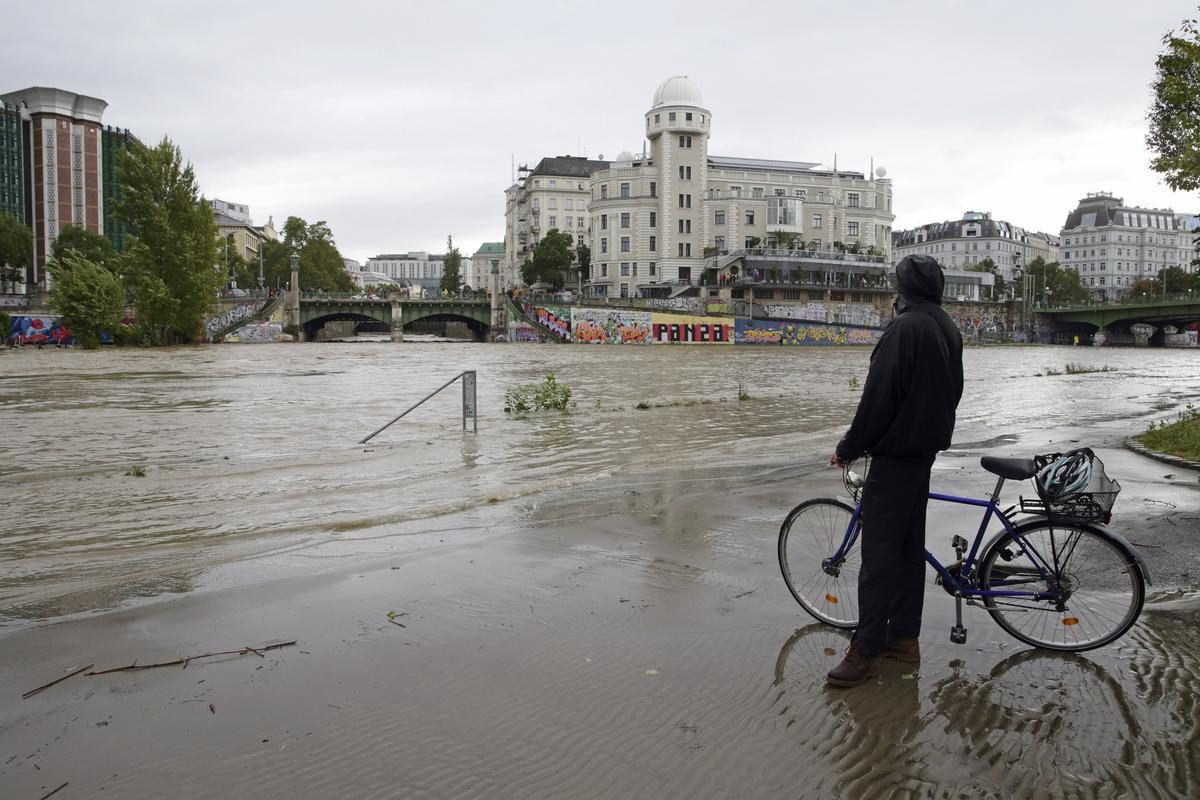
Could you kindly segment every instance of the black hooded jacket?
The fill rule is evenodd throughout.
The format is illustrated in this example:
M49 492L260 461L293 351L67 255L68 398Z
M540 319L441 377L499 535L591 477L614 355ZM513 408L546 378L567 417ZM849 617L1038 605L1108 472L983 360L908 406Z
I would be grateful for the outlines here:
M940 305L944 284L942 269L932 257L919 255L906 257L896 266L900 295L896 302L897 314L885 330L873 351L867 380L853 422L835 450L839 457L848 461L864 455L931 456L950 447L957 405L963 392L962 345L961 334Z

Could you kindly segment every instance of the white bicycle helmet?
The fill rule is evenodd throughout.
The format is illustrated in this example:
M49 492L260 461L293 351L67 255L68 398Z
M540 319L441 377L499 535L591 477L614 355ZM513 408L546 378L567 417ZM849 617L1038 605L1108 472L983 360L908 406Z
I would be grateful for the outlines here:
M1038 487L1043 496L1050 499L1064 498L1083 491L1088 487L1092 476L1092 466L1090 454L1083 452L1077 452L1060 457L1043 467L1037 474Z

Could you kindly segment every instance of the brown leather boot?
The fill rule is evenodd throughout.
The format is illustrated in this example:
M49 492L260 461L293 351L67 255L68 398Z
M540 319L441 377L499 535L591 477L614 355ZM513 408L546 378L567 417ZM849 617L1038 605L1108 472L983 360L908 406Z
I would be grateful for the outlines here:
M867 681L871 677L877 674L876 658L862 656L859 650L857 641L852 641L846 652L845 657L839 665L827 673L827 682L832 685L840 687L856 687Z
M907 663L920 663L921 659L918 639L891 639L886 643L881 656Z

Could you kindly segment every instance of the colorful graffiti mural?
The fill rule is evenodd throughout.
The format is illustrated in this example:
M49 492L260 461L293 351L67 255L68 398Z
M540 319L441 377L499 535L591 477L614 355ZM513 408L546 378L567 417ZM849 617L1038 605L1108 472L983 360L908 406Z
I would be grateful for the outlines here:
M804 324L773 320L755 320L737 319L735 327L735 342L739 344L776 345L874 345L883 331L869 328L854 328L836 325L814 323Z
M534 318L541 324L566 341L570 341L571 335L571 317L570 308L552 305L545 305L525 304L525 310L528 315Z
M230 325L242 320L247 319L256 313L264 306L266 301L256 301L233 306L205 321L205 334L210 338Z
M574 342L593 344L648 344L652 342L652 313L621 309L571 308L571 325Z
M1007 327L1003 315L994 312L972 313L965 311L947 308L948 314L963 335L969 337L980 337L988 333L1004 333Z
M532 343L541 343L545 341L545 336L537 329L527 322L510 320L507 325L507 341L511 342Z
M55 317L41 316L23 316L11 317L6 339L7 343L14 346L33 345L66 345L75 343L75 338Z
M732 344L734 337L734 326L727 321L705 317L654 313L651 319L653 341L661 343L684 344Z

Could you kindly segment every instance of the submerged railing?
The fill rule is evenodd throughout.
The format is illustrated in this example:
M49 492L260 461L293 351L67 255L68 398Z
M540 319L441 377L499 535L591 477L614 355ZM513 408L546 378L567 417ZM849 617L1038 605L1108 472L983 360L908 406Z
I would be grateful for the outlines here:
M462 412L463 426L463 432L467 431L467 421L471 420L471 433L477 433L476 370L470 370L461 372L446 382L366 437L358 442L364 444L428 400L461 378L462 382L462 394L463 408Z

